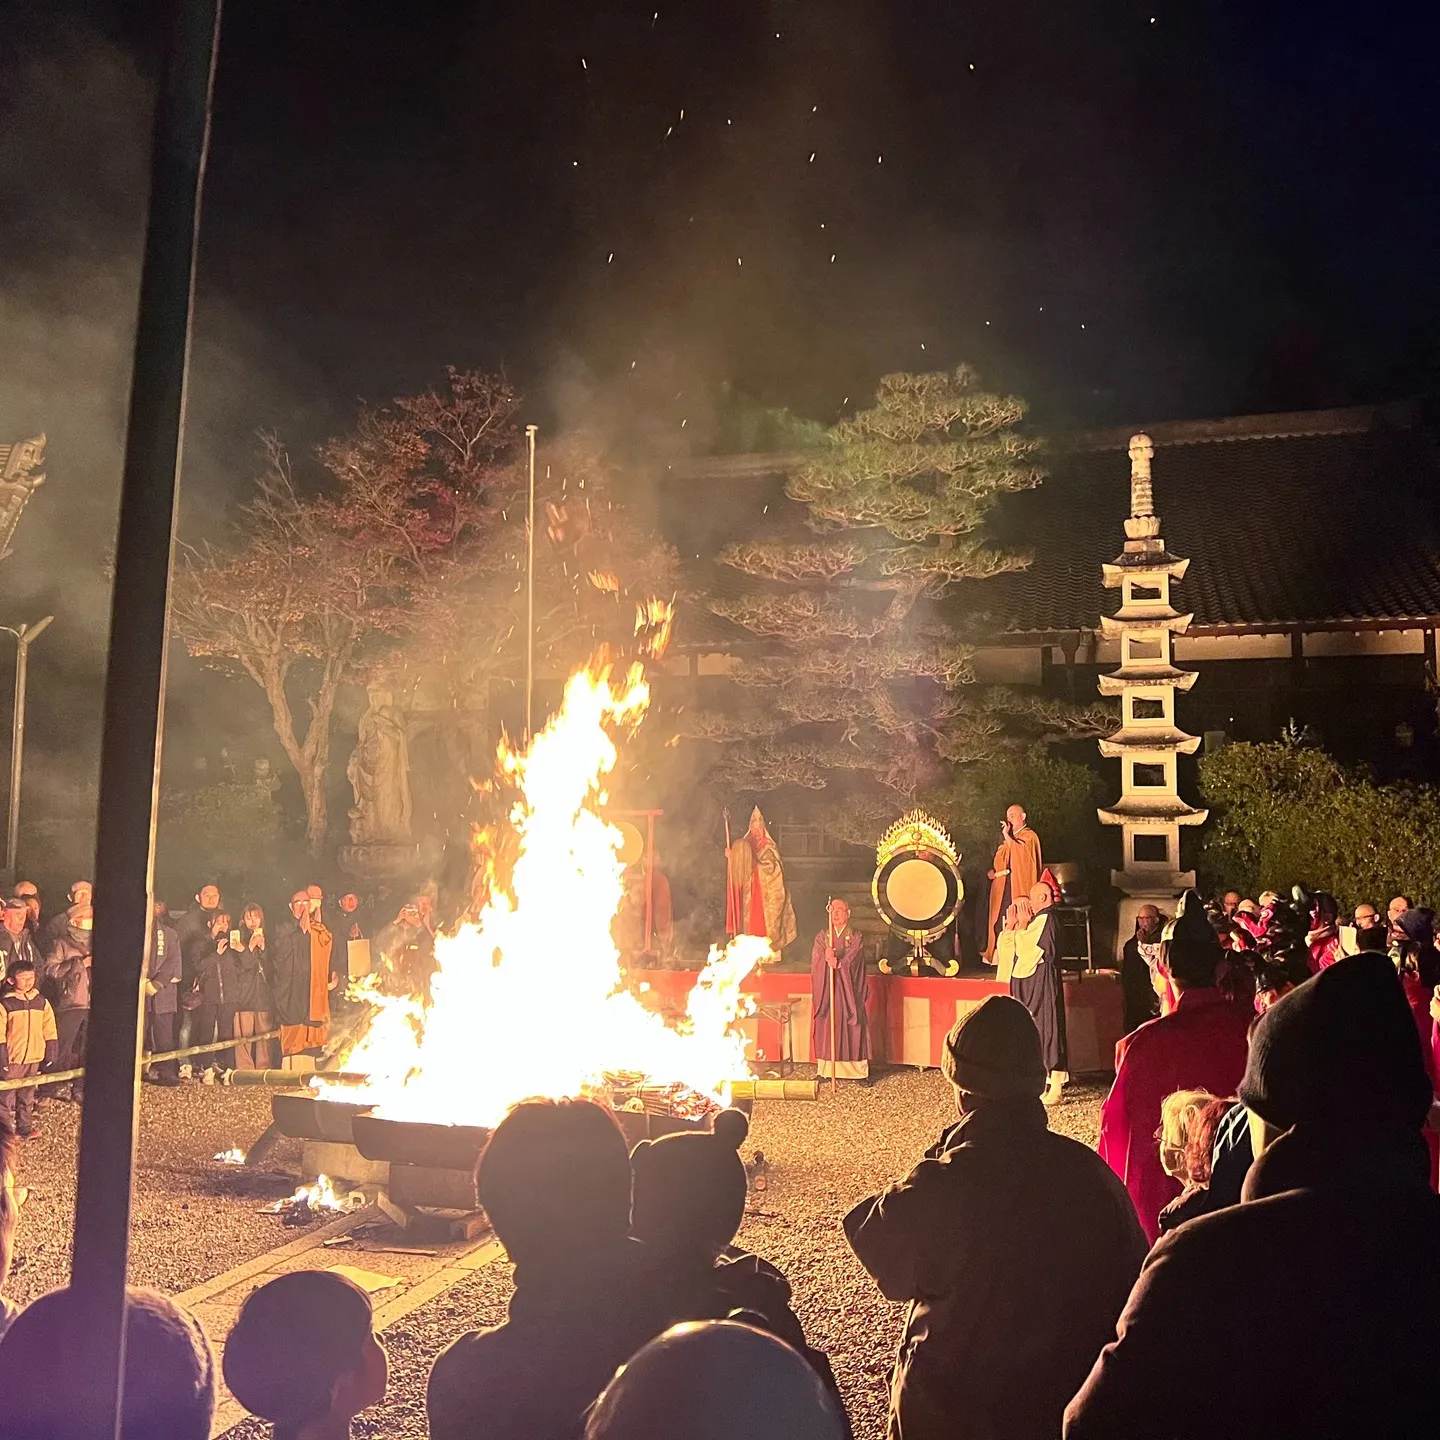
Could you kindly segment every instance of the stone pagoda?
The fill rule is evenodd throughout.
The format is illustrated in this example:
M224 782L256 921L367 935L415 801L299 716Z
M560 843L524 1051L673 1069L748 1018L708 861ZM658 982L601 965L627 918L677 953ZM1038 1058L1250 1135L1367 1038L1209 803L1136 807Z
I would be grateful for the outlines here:
M1112 807L1098 810L1101 822L1122 827L1123 867L1111 875L1122 896L1117 942L1122 946L1133 930L1134 915L1142 903L1156 903L1172 914L1177 894L1194 884L1194 873L1180 870L1180 826L1203 824L1208 812L1185 803L1178 791L1178 755L1195 753L1200 741L1175 725L1176 690L1188 691L1197 677L1195 672L1177 668L1173 662L1173 639L1186 631L1194 616L1179 614L1171 605L1170 586L1183 577L1190 561L1170 555L1160 535L1160 520L1154 509L1151 470L1154 447L1148 435L1138 434L1130 439L1131 504L1122 554L1103 568L1104 587L1121 590L1121 607L1114 616L1102 616L1103 637L1120 642L1120 668L1098 679L1101 694L1121 696L1121 727L1098 744L1103 755L1121 761L1121 796Z

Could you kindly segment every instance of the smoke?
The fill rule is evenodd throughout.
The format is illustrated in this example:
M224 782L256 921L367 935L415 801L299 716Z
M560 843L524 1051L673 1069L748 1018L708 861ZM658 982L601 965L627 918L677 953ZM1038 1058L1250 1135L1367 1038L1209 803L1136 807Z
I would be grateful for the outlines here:
M0 251L4 264L0 296L0 444L46 434L45 481L21 517L12 556L0 564L0 624L31 623L50 613L56 622L31 651L20 857L56 888L90 869L111 594L109 564L116 528L148 179L153 82L133 57L98 35L54 28L0 69L5 112L0 130ZM284 417L280 380L263 332L203 282L204 258L194 333L182 489L182 529L212 528L253 470L253 430ZM172 662L167 743L180 768L186 768L200 708L194 671ZM13 662L9 636L0 635L0 694L4 694ZM230 729L254 732L247 716Z

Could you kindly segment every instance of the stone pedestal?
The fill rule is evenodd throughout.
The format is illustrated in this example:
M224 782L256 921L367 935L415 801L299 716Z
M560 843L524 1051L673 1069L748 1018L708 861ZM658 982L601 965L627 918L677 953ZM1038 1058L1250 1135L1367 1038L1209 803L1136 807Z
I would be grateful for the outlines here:
M400 881L414 875L419 868L420 856L418 843L409 843L351 845L340 848L338 859L341 869L360 880L375 883Z

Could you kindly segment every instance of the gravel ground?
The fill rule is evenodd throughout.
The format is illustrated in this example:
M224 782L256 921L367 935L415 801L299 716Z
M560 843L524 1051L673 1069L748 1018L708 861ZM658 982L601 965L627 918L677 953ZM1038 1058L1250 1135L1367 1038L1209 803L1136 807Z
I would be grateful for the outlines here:
M211 1157L235 1145L246 1150L269 1123L269 1093L187 1083L176 1089L144 1086L131 1230L130 1280L176 1294L296 1237L276 1217L257 1213L264 1203L291 1192L299 1162L299 1142L281 1141L265 1170L255 1174L217 1165ZM31 1191L22 1213L8 1294L22 1303L68 1282L80 1109L71 1103L43 1100L37 1116L41 1134L23 1143L17 1182Z
M825 1095L816 1104L760 1102L745 1153L762 1148L769 1162L769 1190L754 1199L740 1242L778 1265L792 1281L796 1306L811 1342L829 1353L859 1440L877 1440L884 1435L887 1398L886 1377L900 1329L901 1310L883 1300L850 1253L837 1223L852 1203L908 1169L954 1115L951 1090L938 1071L895 1070L869 1088L843 1083L835 1099ZM354 1433L363 1440L425 1440L424 1396L426 1376L436 1354L460 1332L501 1322L511 1289L508 1265L494 1264L392 1326L384 1335L393 1366L389 1400L357 1421ZM1067 1089L1065 1102L1050 1112L1052 1128L1093 1146L1104 1088L1076 1085ZM258 1422L248 1422L227 1432L231 1440L264 1440L269 1431Z

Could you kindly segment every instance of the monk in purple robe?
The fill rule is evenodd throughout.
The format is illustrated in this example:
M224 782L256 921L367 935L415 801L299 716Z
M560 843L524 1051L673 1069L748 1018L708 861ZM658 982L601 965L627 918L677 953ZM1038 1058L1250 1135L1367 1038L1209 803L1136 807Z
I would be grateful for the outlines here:
M829 903L829 924L817 934L812 946L812 1048L821 1078L867 1079L870 1048L866 1010L867 980L862 937L850 927L850 910L846 901L836 898ZM834 1004L834 1050L832 1054L831 996Z

